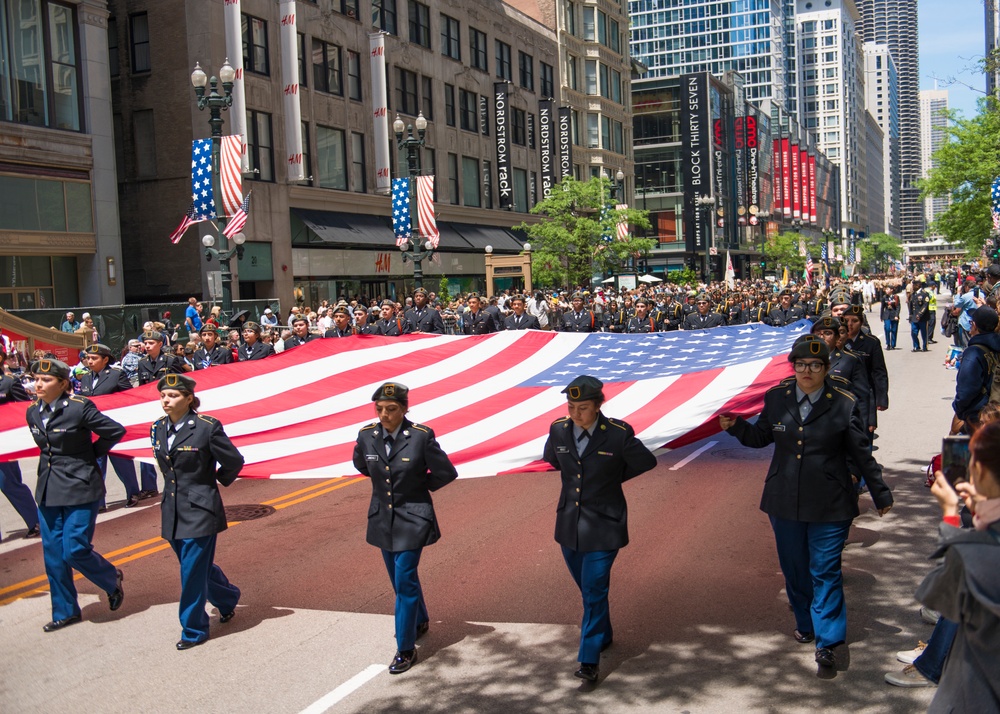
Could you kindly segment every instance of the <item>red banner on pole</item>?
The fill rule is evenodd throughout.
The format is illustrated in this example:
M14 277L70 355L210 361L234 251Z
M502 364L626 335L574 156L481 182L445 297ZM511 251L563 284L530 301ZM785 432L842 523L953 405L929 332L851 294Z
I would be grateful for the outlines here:
M809 183L809 196L810 222L814 224L818 223L817 211L816 176L816 159L815 155L810 155L808 159Z
M799 160L799 150L797 144L791 144L788 155L790 167L791 193L792 204L791 213L793 219L801 219L801 200L802 196L801 187L801 168Z

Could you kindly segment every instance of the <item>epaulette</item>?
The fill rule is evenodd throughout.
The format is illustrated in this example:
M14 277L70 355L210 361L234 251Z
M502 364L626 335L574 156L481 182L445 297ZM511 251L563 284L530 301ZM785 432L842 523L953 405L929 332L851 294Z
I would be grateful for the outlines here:
M834 387L834 391L835 391L849 398L852 402L856 401L855 395L838 387Z
M565 421L567 421L571 418L567 416L565 416L555 420L553 423L557 423Z
M627 431L627 427L624 422L621 421L614 418L608 417L607 422L621 429Z
M851 383L847 379L839 375L828 375L829 379L844 383L849 385Z
M88 399L79 395L70 395L69 400L74 401L81 403L87 403Z
M159 424L165 421L168 417L165 415L152 422L154 426Z
M427 427L421 426L423 425L413 423L411 426L413 428L428 434L430 433L430 431Z
M209 415L204 415L199 413L197 416L201 420L213 425L218 423L218 419Z
M371 429L376 427L380 423L376 422L367 425L361 428L361 431L363 431Z

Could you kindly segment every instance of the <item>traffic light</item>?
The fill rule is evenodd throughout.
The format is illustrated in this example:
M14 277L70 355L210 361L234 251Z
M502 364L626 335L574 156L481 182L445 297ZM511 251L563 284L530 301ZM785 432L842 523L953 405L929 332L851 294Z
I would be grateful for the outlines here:
M762 259L760 262L760 266L762 269L766 267L766 261Z

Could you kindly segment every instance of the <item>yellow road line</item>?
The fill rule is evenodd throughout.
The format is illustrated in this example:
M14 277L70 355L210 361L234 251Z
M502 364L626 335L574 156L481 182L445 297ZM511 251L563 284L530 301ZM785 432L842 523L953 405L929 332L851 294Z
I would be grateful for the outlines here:
M261 505L272 505L288 499L293 498L302 494L319 489L334 483L342 481L342 479L338 478L325 481L281 496L267 501L263 501Z
M362 481L367 480L365 477L359 477L342 482L318 492L284 503L274 506L277 509L282 509L302 502L310 499Z

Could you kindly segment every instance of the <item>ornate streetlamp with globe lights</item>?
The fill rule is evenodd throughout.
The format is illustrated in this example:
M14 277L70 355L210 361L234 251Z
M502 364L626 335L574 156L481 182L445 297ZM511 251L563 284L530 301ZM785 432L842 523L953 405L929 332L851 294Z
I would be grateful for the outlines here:
M431 241L421 242L419 234L419 215L415 207L415 181L420 172L420 149L424 146L427 123L421 112L417 117L413 125L406 125L398 115L392 126L397 140L397 148L406 152L407 165L409 181L409 194L411 198L411 208L410 213L411 223L410 238L399 247L404 261L412 261L414 266L414 288L422 287L423 274L422 262L431 258L436 251ZM417 136L412 133L415 124Z

